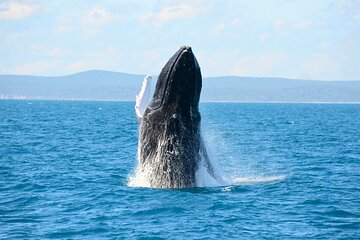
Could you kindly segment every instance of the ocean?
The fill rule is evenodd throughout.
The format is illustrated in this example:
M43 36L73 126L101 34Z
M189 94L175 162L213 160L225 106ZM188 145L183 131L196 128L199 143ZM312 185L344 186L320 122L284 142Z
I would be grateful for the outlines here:
M360 239L360 104L282 104L248 103L201 103L202 131L212 160L225 182L221 187L209 183L203 178L201 187L186 189L155 189L128 184L136 169L137 159L138 126L134 111L134 102L48 101L22 100L0 100L0 239Z

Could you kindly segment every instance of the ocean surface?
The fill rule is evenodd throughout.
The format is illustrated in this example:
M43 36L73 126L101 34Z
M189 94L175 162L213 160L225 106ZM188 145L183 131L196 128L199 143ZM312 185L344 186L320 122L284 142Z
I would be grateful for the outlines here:
M129 179L136 169L137 159L138 123L134 114L134 102L108 102L0 100L0 239L208 239L360 239L360 105L342 104L266 104L244 103L200 103L203 134L213 161L228 184L221 186L208 186L189 189L156 189L129 186Z

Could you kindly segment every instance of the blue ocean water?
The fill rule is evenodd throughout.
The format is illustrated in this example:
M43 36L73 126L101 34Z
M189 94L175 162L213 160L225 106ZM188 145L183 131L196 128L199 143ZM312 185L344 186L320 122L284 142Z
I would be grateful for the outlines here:
M137 138L137 123L132 102L24 101L1 100L0 105L0 239L148 239L326 239L360 239L360 105L324 104L261 104L239 103L201 103L203 133L212 157L225 178L231 179L232 184L226 186L165 190L128 186L128 180L136 166Z

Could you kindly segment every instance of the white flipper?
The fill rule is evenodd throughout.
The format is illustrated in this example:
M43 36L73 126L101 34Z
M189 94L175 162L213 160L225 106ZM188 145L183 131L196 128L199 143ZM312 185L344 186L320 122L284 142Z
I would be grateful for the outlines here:
M139 93L136 97L136 101L135 110L138 120L140 120L142 117L151 99L151 83L152 77L149 75L147 75L144 79L141 89Z

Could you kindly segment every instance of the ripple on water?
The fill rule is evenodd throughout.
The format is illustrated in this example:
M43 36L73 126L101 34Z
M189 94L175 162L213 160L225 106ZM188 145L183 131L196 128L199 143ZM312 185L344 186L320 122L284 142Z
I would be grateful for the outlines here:
M44 239L48 238L67 239L174 239L178 238L205 239L360 239L359 161L360 105L348 105L205 103L200 104L203 128L209 150L227 178L234 180L224 186L171 190L127 187L127 180L136 165L137 142L137 123L132 102L99 102L33 101L30 106L27 101L0 101L0 239Z

